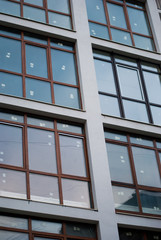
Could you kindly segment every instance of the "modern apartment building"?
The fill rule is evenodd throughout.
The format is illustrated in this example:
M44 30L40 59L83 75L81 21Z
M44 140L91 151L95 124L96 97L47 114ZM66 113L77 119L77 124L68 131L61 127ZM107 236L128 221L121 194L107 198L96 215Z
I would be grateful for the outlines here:
M157 0L136 1L130 0L0 0L0 210L0 240L111 240L161 240L161 27L161 1Z

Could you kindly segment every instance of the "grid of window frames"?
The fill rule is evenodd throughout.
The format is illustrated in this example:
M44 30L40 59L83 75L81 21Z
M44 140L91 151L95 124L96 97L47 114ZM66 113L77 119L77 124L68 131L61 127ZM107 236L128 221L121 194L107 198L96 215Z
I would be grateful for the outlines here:
M91 224L86 224L74 222L67 222L53 221L44 219L40 219L24 217L23 218L16 216L9 216L1 215L0 218L0 239L6 240L10 239L15 240L47 240L51 239L62 240L74 240L78 239L85 240L96 240L96 226Z
M105 131L105 135L107 151L109 165L112 184L113 186L113 192L116 212L120 212L135 213L142 215L150 215L161 216L161 140L147 138L142 136L122 133L109 131Z
M94 57L96 76L98 84L98 89L100 97L100 101L102 114L125 118L137 121L156 124L157 125L161 125L161 75L159 66L157 65L139 61L140 60L136 61L133 59L111 54L107 54L100 51L94 51Z
M159 232L147 231L137 230L131 229L119 228L119 232L120 240L161 240L161 233Z
M20 97L24 97L28 99L45 102L78 109L82 107L80 99L79 83L77 71L74 46L68 43L48 38L41 37L33 34L20 32L3 27L0 27L0 50L1 54L0 69L0 93Z
M132 46L151 51L155 51L155 48L151 31L144 4L137 1L119 0L86 0L87 9L89 21L90 32L91 36L97 37L102 39L109 40Z
M29 0L0 0L0 12L3 13L15 16L22 17L35 21L49 24L54 26L61 27L67 29L72 29L71 13L70 0L35 0L37 1Z
M54 120L35 118L34 116L13 114L1 111L0 116L1 121L0 128L1 135L0 140L0 195L6 197L24 199L49 203L86 208L92 208L93 206L91 199L90 180L86 149L85 145L85 137L83 129L80 125L74 125Z

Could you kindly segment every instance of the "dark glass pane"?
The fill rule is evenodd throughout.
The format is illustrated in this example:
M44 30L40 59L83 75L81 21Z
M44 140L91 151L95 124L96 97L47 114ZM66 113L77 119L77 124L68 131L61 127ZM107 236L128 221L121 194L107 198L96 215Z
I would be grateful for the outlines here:
M98 86L98 90L103 92L112 93L116 94L116 90L115 85L113 72L112 65L111 63L100 60L96 60L95 58L95 67L97 82Z
M7 73L0 72L0 93L5 94L21 97L22 97L22 77L20 76Z
M52 233L62 234L62 223L51 222L47 221L36 220L32 220L32 230L35 231L41 232Z
M1 169L0 170L0 186L1 192L0 190L0 195L5 197L16 198L25 199L27 198L26 191L26 174L23 172L13 170Z
M22 69L21 62L21 43L22 42L11 39L9 39L2 37L0 37L0 50L1 54L0 59L0 68L3 69L15 72L21 73Z
M153 141L149 140L145 138L139 137L141 136L136 136L138 137L130 137L131 144L132 143L142 145L153 147Z
M80 107L79 97L79 93L77 88L74 88L66 86L55 84L54 85L54 90L55 100L55 104L68 107L79 109Z
M137 178L138 184L141 185L149 186L154 187L161 187L161 182L159 174L159 172L156 159L155 152L152 150L141 148L136 147L132 147L133 156Z
M159 107L151 106L151 109L153 118L154 124L159 125L161 125L161 108Z
M114 195L115 208L119 210L133 211L138 212L139 210L137 200L136 191L133 189L128 188L120 187L113 186L113 197Z
M60 0L62 1L58 0L47 0L47 5L49 10L50 9L56 11L57 11L69 14L70 12L69 7L68 0Z
M103 1L101 0L86 0L87 11L88 15L88 19L91 20L102 23L106 24L106 19L104 10Z
M30 174L30 184L31 200L33 200L43 202L54 203L59 204L59 195L58 184L58 180L56 177L52 177L43 175L34 174Z
M101 109L102 114L110 115L115 116L121 117L120 116L120 112L118 104L118 102L117 98L104 95L100 95L100 99Z
M141 202L142 206L142 209L144 213L154 214L161 215L161 193L159 192L153 192L141 190L139 191L140 193Z
M52 61L53 79L55 81L65 83L76 85L77 83L77 79L75 67L75 61L73 53L65 52L57 50L52 49L51 52Z
M128 5L142 9L144 9L144 4L138 1L136 3L136 0L126 0L126 1Z
M75 138L73 137L60 135L59 137L60 145L61 159L62 167L62 171L64 174L68 174L73 175L86 177L86 164L85 160L84 151L83 140L79 138Z
M147 38L142 36L136 35L133 34L134 39L135 43L135 46L139 48L151 51L154 51L155 47L154 46L153 40L151 38Z
M62 40L51 39L50 41L50 45L53 47L59 48L67 50L74 51L74 45L67 42L62 41L64 42L60 41Z
M86 208L90 208L90 203L89 190L88 183L84 181L73 180L69 179L62 179L63 197L63 204L69 206L81 207Z
M57 125L58 130L60 130L74 133L83 134L83 131L81 127L72 125L71 124L61 123L58 122Z
M34 237L34 240L52 240L53 238L48 238L44 237L46 238L42 237ZM59 239L58 239L54 238L54 240L61 240Z
M90 34L92 36L107 40L109 40L109 35L108 30L106 26L104 26L97 24L89 22Z
M48 82L36 80L34 79L26 78L26 96L27 98L39 101L50 103L52 102L51 97L51 92L50 83Z
M33 4L38 6L42 6L43 8L43 0L35 0L37 1L29 0L24 0L25 3Z
M124 107L125 113L125 117L132 120L140 121L145 122L149 122L147 114L147 112L145 104L140 103L136 102L129 101L125 100L123 100Z
M24 18L40 22L46 23L45 10L39 9L37 8L24 5L23 8L23 14Z
M132 30L134 32L146 35L151 35L150 32L150 28L148 22L147 17L145 12L140 10L128 7L127 8L129 17Z
M47 39L46 38L32 33L33 34L27 33L25 33L24 38L24 40L30 41L38 43L47 45Z
M142 89L140 78L138 71L134 69L118 66L117 68L118 74L121 90L122 96L134 99L143 100L144 98L143 94ZM129 77L130 75L130 79Z
M144 240L144 234L141 232L137 230L127 229L128 230L124 229L121 229L120 227L119 232L119 234L120 240Z
M22 167L23 165L23 161L22 142L22 128L5 125L0 124L0 163L6 164L9 165L18 166Z
M115 57L115 61L118 63L120 63L132 66L137 67L137 65L136 60L125 57L120 56L116 55Z
M93 56L95 57L103 60L107 60L111 61L110 53L109 55L108 53L101 51L97 50L93 50Z
M15 114L8 113L2 112L0 112L0 119L9 120L10 121L19 122L23 123L24 121L23 116Z
M19 30L11 29L6 27L0 26L0 34L2 34L13 37L17 38L21 38L21 32Z
M32 125L48 128L52 128L53 130L54 127L54 123L51 121L46 120L42 119L35 118L29 117L27 117L27 123Z
M8 216L0 216L0 226L3 227L14 228L19 229L23 229L28 230L28 220L23 218L12 217Z
M15 3L7 0L0 0L0 12L5 13L10 15L19 16L20 16L20 4Z
M21 239L25 240L29 240L28 234L24 233L15 232L9 231L0 230L0 239L5 240L11 240L9 239L16 240L23 240Z
M157 232L147 232L147 240L161 240L161 233Z
M129 159L128 151L127 147L114 144L106 143L108 159L108 161L110 169L111 180L114 181L129 183L133 183L131 172L130 164Z
M51 12L48 11L49 20L49 24L59 27L66 28L66 29L70 29L72 28L71 24L71 20L69 16L66 16L64 15Z
M123 7L121 6L109 3L107 3L108 13L109 11L110 24L116 27L118 27L122 28L127 29L126 21L125 19Z
M123 31L111 28L112 40L116 42L121 43L123 44L132 46L132 42L131 40L130 33Z
M50 172L55 173L57 172L56 158L55 145L54 133L52 132L47 131L43 130L28 128L28 143L29 165L30 169L35 170L46 172Z
M96 227L94 225L79 223L67 223L66 225L66 229L67 235L69 235L81 237L96 238Z
M127 138L126 135L116 133L112 132L105 131L105 138L109 138L108 139L120 141L127 142Z
M47 68L47 62L46 49L44 48L37 47L29 45L26 45L26 70L27 74L32 75L33 75L46 78L48 77ZM41 59L41 61L38 60Z

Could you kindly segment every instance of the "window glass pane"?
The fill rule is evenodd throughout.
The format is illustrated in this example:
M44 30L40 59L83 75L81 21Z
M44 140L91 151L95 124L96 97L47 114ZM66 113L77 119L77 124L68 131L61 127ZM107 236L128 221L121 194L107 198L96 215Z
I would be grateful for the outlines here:
M0 169L0 190L1 188L0 195L2 196L14 198L17 198L26 199L27 195L26 194L26 174L23 172L11 170L4 169Z
M38 6L42 6L43 8L43 0L34 0L36 1L30 0L24 0L25 3L33 4Z
M130 139L131 143L142 145L149 146L153 147L153 141L149 140L145 138L139 137L141 136L133 137L131 135Z
M144 148L132 147L133 156L137 178L138 184L141 185L156 187L161 187L161 182L159 174L159 170L157 164L155 153L153 150L145 149Z
M142 9L144 9L144 4L140 2L136 2L136 0L126 0L126 1L128 5Z
M106 143L108 159L108 161L110 169L111 180L114 181L129 183L133 183L131 172L130 164L129 159L128 151L127 147L114 144Z
M79 138L70 137L68 136L64 136L60 135L59 137L60 145L61 159L62 167L62 171L64 174L68 174L73 175L86 177L87 176L86 171L86 164L85 160L84 151L83 140Z
M141 190L139 191L140 193L141 202L142 206L142 209L144 213L154 214L161 215L161 193L159 192L153 192Z
M10 121L19 122L23 123L24 121L23 116L22 116L15 114L10 113L0 112L0 119L9 120Z
M137 230L133 230L129 229L125 230L126 229L119 229L119 234L120 240L144 240L144 234L141 232Z
M27 123L33 125L42 127L51 128L53 129L54 127L54 125L52 121L44 120L45 119L41 119L29 117L27 119Z
M50 233L53 233L62 234L63 230L62 232L62 223L49 222L47 221L32 220L32 230L35 231Z
M128 7L127 8L129 17L131 25L132 31L138 33L146 35L151 35L150 32L149 23L148 25L147 17L145 12L140 10Z
M152 63L142 62L141 65L143 69L149 70L155 72L160 72L160 69L158 65L150 64Z
M0 12L16 16L20 16L20 4L19 4L12 2L11 2L7 0L0 0Z
M0 37L0 49L1 55L0 68L3 69L15 72L21 73L22 69L21 62L21 43L22 42L11 39L9 39L2 37Z
M117 66L118 75L121 89L122 96L127 97L134 99L136 99L143 100L144 98L143 94L142 89L140 78L138 71L134 69L122 67L121 66ZM129 77L130 75L130 79Z
M72 28L71 24L71 20L69 16L66 16L64 15L51 12L48 12L49 20L49 24L59 27L66 28L66 29L70 29Z
M161 125L161 108L159 107L151 106L151 109L153 118L154 124L159 125Z
M52 61L53 79L55 81L76 85L77 84L77 80L75 68L75 61L73 53L65 52L57 50L53 50L52 48L51 53Z
M52 102L51 97L51 91L50 84L49 82L41 81L29 78L26 78L26 96L27 98L39 101L50 103Z
M69 14L70 12L69 7L68 0L60 0L62 1L58 0L47 0L48 9L51 9L52 10L61 12Z
M23 167L23 160L22 143L22 128L16 127L11 126L7 125L0 124L0 163L10 165Z
M106 19L104 10L103 1L101 0L86 0L87 11L88 15L88 19L91 20L102 23L106 24Z
M79 93L77 88L74 88L66 86L55 84L54 85L55 102L55 104L68 107L79 109L80 107L79 97Z
M136 192L134 189L113 186L113 197L114 195L115 208L119 210L134 211L138 212L139 211L137 199Z
M6 27L0 26L0 34L5 34L3 35L11 36L17 38L21 38L21 32L19 30L11 29Z
M161 142L156 142L157 148L161 148ZM160 158L161 156L159 152Z
M116 54L115 59L115 60L117 63L121 63L136 67L137 67L137 64L135 60L134 59L126 58L128 57L117 56Z
M151 38L147 38L142 36L136 35L133 34L134 39L135 43L135 46L139 48L151 51L154 51L155 49L153 41Z
M25 5L24 4L23 9L24 18L29 19L40 22L46 23L45 10L40 9L31 7Z
M27 74L32 75L33 75L46 78L48 77L47 68L47 62L46 49L44 48L37 47L29 45L26 45L26 70ZM38 60L41 59L41 61Z
M30 184L31 200L35 200L36 201L52 203L59 204L59 195L58 184L58 180L56 177L52 177L43 175L34 174L30 174Z
M73 206L77 207L90 208L90 203L89 190L88 183L83 181L72 180L68 179L62 179L63 197L63 201L64 205Z
M97 77L98 90L103 92L112 93L116 94L116 90L115 85L113 72L112 65L111 63L95 59L94 61L95 63L96 79Z
M0 216L0 226L3 227L13 228L22 229L28 230L28 220L26 219L21 218L4 216Z
M97 24L89 22L90 34L91 36L96 37L107 40L109 40L109 35L108 30L106 26L104 26Z
M126 118L133 120L145 122L149 122L147 114L147 112L145 104L135 102L124 100L123 101L125 113Z
M30 169L35 170L39 170L39 171L55 173L57 172L56 159L55 144L54 133L52 132L47 131L43 130L28 128L28 143L29 165Z
M112 29L111 27L112 40L116 42L121 43L123 44L132 46L132 42L131 40L130 33L115 29Z
M147 240L161 240L161 233L155 232L147 232Z
M83 134L83 129L81 127L68 124L64 123L59 123L58 121L57 126L58 130L60 130L74 133Z
M5 94L21 97L22 97L22 77L20 76L7 73L0 72L0 93Z
M143 71L145 72L142 73L144 74L145 82L148 94L149 100L150 102L154 103L161 104L161 77L160 75L148 72Z
M0 238L4 240L10 240L8 239L17 240L23 240L21 239L25 240L29 240L28 235L28 234L16 232L8 231L0 230Z
M53 240L53 239L54 238L48 238L44 237L46 238L42 237L34 237L34 240ZM61 239L57 239L55 237L54 240L60 240Z
M127 137L125 135L112 132L110 132L106 131L105 134L105 138L109 138L108 139L120 141L127 142Z
M33 34L27 33L25 33L24 38L24 40L30 41L38 43L47 45L47 39L46 38L32 33Z
M64 42L60 41L62 40L51 39L50 41L50 45L53 47L54 47L67 50L74 51L74 45L67 42L62 41Z
M107 60L111 61L111 58L109 54L105 52L97 50L93 50L93 56L97 58L97 57L103 60Z
M109 11L110 24L116 27L118 27L122 28L127 29L126 21L125 19L123 7L121 6L109 3L107 3L108 13Z
M118 104L118 102L117 98L104 95L100 95L100 99L101 109L102 114L110 115L115 116L121 117L120 116L120 112Z
M66 229L67 235L69 235L81 237L96 238L96 229L94 225L79 223L67 223L66 225Z

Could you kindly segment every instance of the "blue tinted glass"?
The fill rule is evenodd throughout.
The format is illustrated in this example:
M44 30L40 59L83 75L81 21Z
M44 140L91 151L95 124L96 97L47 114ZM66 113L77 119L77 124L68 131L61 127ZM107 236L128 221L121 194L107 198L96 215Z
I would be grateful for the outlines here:
M6 73L0 72L0 93L7 94L11 95L16 96L22 97L23 93L22 95L22 77L20 76L15 75Z
M74 49L73 45L71 45L65 42L61 42L61 40L59 40L59 41L55 39L51 39L51 42L50 43L52 47L55 47L68 50L73 51Z
M21 239L25 240L29 240L28 235L29 234L23 233L15 232L0 230L0 238L4 240L10 240L8 239L17 240L23 240Z
M69 16L66 16L64 15L51 12L48 12L49 20L49 24L59 27L66 28L66 29L70 29L72 28L71 24L71 20Z
M22 42L11 39L9 39L2 37L0 37L0 54L1 52L0 59L0 68L3 69L15 72L21 73L22 69L21 68L21 43Z
M116 116L120 117L120 112L117 98L109 96L104 95L100 95L100 102L102 115L103 114L109 115Z
M106 24L106 19L104 10L103 1L101 0L86 0L87 11L88 15L88 19L91 20L102 23Z
M0 112L0 119L9 120L10 121L19 122L23 123L24 121L24 120L23 116L15 114L3 112Z
M134 39L135 43L135 46L139 48L151 51L154 51L155 47L154 49L154 44L152 39L151 38L147 38L142 36L136 35L133 34Z
M72 125L67 123L63 123L57 122L57 129L63 131L71 132L81 134L83 134L83 130L82 127Z
M53 79L55 81L71 84L76 85L77 83L76 73L75 68L75 64L74 57L73 53L65 52L57 50L51 50L52 61Z
M27 98L40 101L47 102L51 103L51 94L50 83L48 82L36 80L34 79L26 78L26 96Z
M154 124L159 125L161 125L161 108L159 107L151 106L151 109L153 118Z
M14 37L19 38L21 38L21 34L18 30L12 29L6 27L0 26L0 34L4 34L5 35Z
M131 36L130 38L130 33L115 29L111 29L112 39L113 41L128 45L132 46L130 45L132 45Z
M47 39L43 37L32 33L33 34L25 33L24 38L24 40L26 40L38 43L42 44L46 44L47 46Z
M48 77L47 68L47 62L46 49L44 48L37 47L29 45L26 45L26 70L27 74L32 75L33 75L46 78ZM40 60L41 58L41 62Z
M140 195L142 208L144 213L154 214L161 215L161 193L159 192L153 192L141 190L139 191Z
M25 3L34 4L32 5L42 6L43 8L43 0L34 0L36 1L30 0L24 0Z
M108 60L111 61L111 59L110 54L107 53L102 51L96 50L93 51L93 56L100 59L104 60Z
M45 10L40 9L32 7L30 7L25 5L24 4L23 9L24 18L29 19L40 22L46 23Z
M0 12L16 16L20 16L20 4L8 1L9 0L0 0Z
M125 19L123 7L121 6L109 3L107 3L107 6L109 14L110 21L111 25L118 27L127 29L126 21Z
M78 89L76 88L74 88L66 86L55 84L54 85L54 90L55 100L55 104L64 106L68 107L75 108L79 109L80 108L79 97Z
M107 40L109 40L109 35L107 27L97 24L89 22L90 31L90 35L96 37Z
M50 9L56 11L65 13L69 14L70 13L69 8L68 0L60 0L62 1L58 0L47 0L47 5L49 10Z

